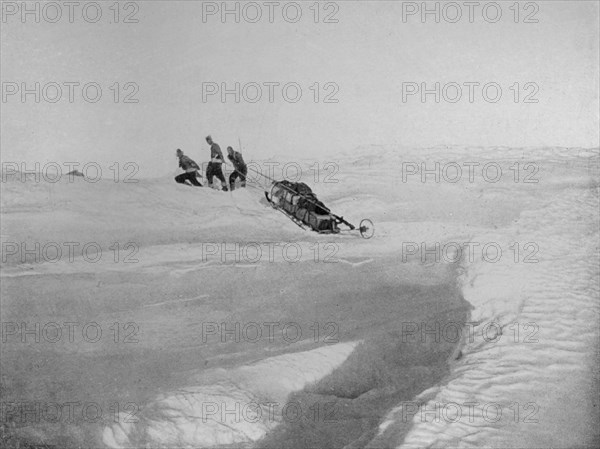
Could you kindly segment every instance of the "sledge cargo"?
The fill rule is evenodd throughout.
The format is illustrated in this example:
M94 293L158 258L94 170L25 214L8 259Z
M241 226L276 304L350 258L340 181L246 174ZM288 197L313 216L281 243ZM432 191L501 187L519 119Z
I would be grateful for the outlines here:
M339 233L340 229L335 218L325 206L323 203L318 200L310 188L305 183L294 183L287 181L273 182L271 190L271 202L276 206L306 226L319 233Z

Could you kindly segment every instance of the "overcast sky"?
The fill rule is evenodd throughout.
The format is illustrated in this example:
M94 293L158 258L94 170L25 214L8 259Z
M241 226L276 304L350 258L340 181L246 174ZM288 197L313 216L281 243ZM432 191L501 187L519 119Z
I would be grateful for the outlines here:
M204 138L209 132L224 149L241 139L246 160L278 154L290 161L299 156L324 158L366 144L395 144L414 148L436 145L598 146L599 7L596 1L520 3L518 18L512 1L498 3L502 16L495 21L499 9L484 2L472 11L462 1L449 6L439 3L439 24L434 13L421 17L420 3L382 1L322 2L317 9L312 2L280 2L276 5L228 2L229 9L240 8L239 24L234 14L221 15L221 2L163 1L122 2L116 24L114 1L100 2L102 16L93 24L98 9L83 2L72 11L62 1L47 7L39 3L39 24L34 13L22 17L21 2L3 2L1 74L3 84L1 142L2 161L60 161L137 162L146 176L171 173L176 166L174 150L180 147L200 163L210 158ZM39 104L32 93L22 99L22 87L32 88L40 82ZM94 104L95 88L88 86L86 102L81 86L96 82L103 94ZM221 86L235 91L235 83L240 83L239 104L232 92L221 100ZM439 104L432 93L421 98L422 85L433 91L439 82ZM68 82L73 82L73 102L69 102ZM62 95L56 104L57 93L54 82L62 86ZM52 24L59 5L62 16ZM254 103L259 85L263 96ZM124 103L127 94L138 103ZM294 103L299 87L303 95Z

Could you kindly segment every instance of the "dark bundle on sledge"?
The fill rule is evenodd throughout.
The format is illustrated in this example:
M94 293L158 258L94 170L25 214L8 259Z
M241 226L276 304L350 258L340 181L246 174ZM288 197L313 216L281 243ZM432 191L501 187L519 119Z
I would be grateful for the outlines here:
M292 182L285 180L273 182L270 194L267 198L274 206L282 210L291 218L299 224L306 226L319 233L339 233L338 220L323 203L319 201L308 185L300 182Z

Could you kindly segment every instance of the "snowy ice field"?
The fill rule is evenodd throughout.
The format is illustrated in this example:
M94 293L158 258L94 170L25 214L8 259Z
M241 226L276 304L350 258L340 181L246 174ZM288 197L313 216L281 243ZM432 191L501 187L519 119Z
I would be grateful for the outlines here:
M372 146L356 149L334 159L340 167L328 183L308 169L315 161L298 161L305 170L304 180L331 209L354 223L368 217L376 224L376 235L367 241L355 235L326 236L303 231L265 203L257 186L229 193L176 185L170 176L131 183L61 179L57 184L14 175L3 178L1 210L2 258L1 291L2 339L2 444L7 447L131 447L405 448L428 447L596 447L600 443L598 389L599 256L598 149L564 148L472 148L442 147L414 150ZM95 242L103 249L95 263L76 250L74 260L49 254L24 256L13 244L42 245ZM410 175L403 179L402 162L446 167L445 177ZM480 168L490 162L503 169L497 183L492 168L484 179ZM470 181L464 163L479 162ZM462 177L450 183L455 165L463 168ZM83 325L97 323L85 339L81 332ZM222 245L246 252L226 255Z

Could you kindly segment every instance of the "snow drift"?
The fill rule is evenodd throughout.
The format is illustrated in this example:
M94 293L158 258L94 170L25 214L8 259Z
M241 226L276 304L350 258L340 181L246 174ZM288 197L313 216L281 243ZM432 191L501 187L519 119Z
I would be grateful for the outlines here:
M10 437L64 446L151 447L387 447L490 446L494 447L593 446L598 438L594 425L597 419L598 259L598 150L563 148L524 149L439 147L416 151L372 146L343 156L334 183L308 183L326 205L353 222L369 216L375 223L378 232L373 240L306 233L260 201L260 192L249 189L230 194L175 185L171 180L143 180L131 185L102 181L93 185L81 179L53 184L6 181L2 197L2 242L95 242L104 254L93 264L80 255L71 260L37 263L17 252L3 254L2 287L3 321L66 320L137 323L139 342L134 346L100 344L24 344L15 338L4 345L3 358L15 362L3 379L8 401L85 399L108 403L121 399L140 405L133 422L122 413L95 423L19 425ZM305 333L296 341L206 341L202 323L296 323ZM234 255L224 257L222 245L285 244L293 241L301 255L293 262L278 247L271 257L253 261ZM405 337L413 324L426 329L459 325L461 339L426 337L409 341ZM114 263L114 243L135 243L135 263ZM311 333L315 323L340 325L334 342ZM325 422L311 415L322 404L332 404L336 419ZM227 410L252 403L244 419L215 410L215 403ZM297 420L286 419L281 406L300 403L303 412ZM501 258L482 258L481 247L501 248ZM422 177L422 169L439 163L439 173ZM47 368L43 373L26 369L36 360ZM63 386L50 383L49 378L64 377ZM271 416L268 404L280 406ZM467 241L474 252L465 252Z

